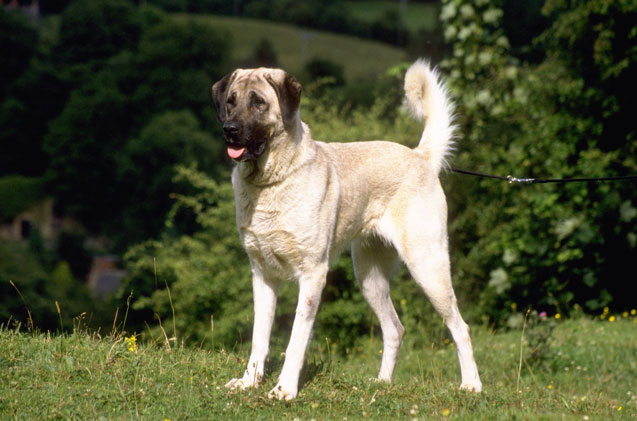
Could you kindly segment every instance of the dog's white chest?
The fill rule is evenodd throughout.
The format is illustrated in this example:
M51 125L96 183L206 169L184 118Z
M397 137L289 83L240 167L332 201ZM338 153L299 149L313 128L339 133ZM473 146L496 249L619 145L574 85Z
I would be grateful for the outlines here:
M268 208L264 209L250 203L244 203L244 208L238 213L237 218L238 227L244 247L253 262L257 264L268 275L283 279L293 279L301 269L303 257L307 256L307 248L303 237L299 233L289 215L281 210Z

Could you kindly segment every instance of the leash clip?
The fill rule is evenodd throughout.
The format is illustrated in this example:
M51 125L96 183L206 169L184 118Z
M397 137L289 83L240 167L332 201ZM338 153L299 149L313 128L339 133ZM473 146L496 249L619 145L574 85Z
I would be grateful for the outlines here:
M508 182L508 184L518 183L525 184L532 184L535 180L536 179L530 178L517 178L510 175L509 174L506 178Z

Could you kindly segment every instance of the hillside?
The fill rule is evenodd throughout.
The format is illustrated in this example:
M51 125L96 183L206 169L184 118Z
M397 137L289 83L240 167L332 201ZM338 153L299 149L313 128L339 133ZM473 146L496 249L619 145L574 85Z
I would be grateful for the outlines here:
M299 74L305 63L314 58L327 59L342 66L347 80L372 79L392 66L406 59L404 50L381 43L343 35L297 27L292 25L249 19L222 16L179 14L180 19L192 19L229 33L232 38L232 62L239 63L248 61L254 54L255 46L264 39L269 40L275 50L280 66L294 74Z

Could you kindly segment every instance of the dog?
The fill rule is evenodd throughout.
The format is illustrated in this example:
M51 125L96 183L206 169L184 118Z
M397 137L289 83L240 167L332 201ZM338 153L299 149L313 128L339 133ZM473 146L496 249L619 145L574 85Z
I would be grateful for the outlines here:
M214 84L212 94L223 132L228 156L236 162L232 175L238 232L251 264L254 301L254 319L251 354L243 376L229 381L225 387L232 389L257 387L263 378L277 298L277 290L281 282L294 281L299 283L299 296L291 334L278 382L268 395L270 399L291 400L297 396L299 379L329 266L350 245L356 277L365 298L379 319L383 340L382 360L378 380L391 382L404 332L390 297L389 280L401 260L443 318L456 344L461 371L461 389L480 392L482 387L474 357L468 327L460 315L451 282L447 232L447 211L445 195L439 181L439 174L452 145L452 105L436 72L423 60L417 60L406 72L404 84L407 103L415 118L426 122L419 145L414 150L396 143L381 141L346 143L326 143L313 140L308 127L300 118L301 85L293 76L280 69L238 69Z

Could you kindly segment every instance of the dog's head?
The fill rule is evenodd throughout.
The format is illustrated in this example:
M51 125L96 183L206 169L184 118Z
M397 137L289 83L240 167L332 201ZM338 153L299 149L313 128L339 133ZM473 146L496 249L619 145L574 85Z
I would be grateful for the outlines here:
M219 120L223 123L223 131L229 157L237 161L255 160L263 154L269 141L283 132L292 130L299 119L299 108L301 93L301 85L295 78L281 69L238 69L214 84L212 88L212 94Z

